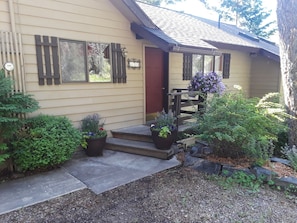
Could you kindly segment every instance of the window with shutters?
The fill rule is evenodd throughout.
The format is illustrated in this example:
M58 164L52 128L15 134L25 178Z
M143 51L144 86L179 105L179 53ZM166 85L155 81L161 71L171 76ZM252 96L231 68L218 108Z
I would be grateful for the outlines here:
M215 72L220 75L224 78L229 78L230 74L230 61L231 57L230 54L223 54L219 56L206 55L192 54L184 54L183 61L184 59L183 66L183 80L191 80L193 76L197 74L197 73L201 73L205 74L211 72Z
M55 84L65 83L78 82L103 82L126 83L126 69L125 58L122 53L121 45L114 43L103 43L79 41L66 39L59 39L56 37L51 37L51 43L48 36L35 36L36 44L39 84L44 85L45 83L49 85L52 84L51 78L55 78ZM50 69L53 64L55 69ZM51 52L57 52L51 56ZM55 70L53 75L51 70ZM44 75L44 70L46 71Z

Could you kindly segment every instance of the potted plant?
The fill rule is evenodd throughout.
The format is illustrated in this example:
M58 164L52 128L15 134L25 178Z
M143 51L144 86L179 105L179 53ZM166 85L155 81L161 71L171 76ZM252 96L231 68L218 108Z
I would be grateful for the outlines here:
M157 117L154 123L155 124L152 124L150 129L152 134L152 138L154 143L157 148L162 150L166 150L170 149L171 145L176 141L177 137L177 131L178 133L177 127L174 122L175 118L171 115L168 114L164 112L161 112Z
M103 127L104 126L104 122L102 122L102 118L97 114L92 114L94 115L89 115L82 119L81 124L82 139L81 144L82 148L84 148L87 155L90 156L102 156L103 154L103 149L105 145L106 142L107 132Z

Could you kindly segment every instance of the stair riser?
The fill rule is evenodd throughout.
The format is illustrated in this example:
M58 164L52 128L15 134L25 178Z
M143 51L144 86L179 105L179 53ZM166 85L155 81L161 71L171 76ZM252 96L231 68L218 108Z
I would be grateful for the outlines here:
M136 148L126 146L116 145L108 143L107 143L105 147L105 149L113 150L114 151L118 151L135 154L140 155L153 157L161 159L167 160L169 157L168 153L167 153L163 151L162 150L158 151L157 150L152 152L152 151L143 150Z
M151 136L141 135L132 134L126 133L116 133L114 132L112 133L114 138L117 138L131 140L136 141L149 142L153 142Z

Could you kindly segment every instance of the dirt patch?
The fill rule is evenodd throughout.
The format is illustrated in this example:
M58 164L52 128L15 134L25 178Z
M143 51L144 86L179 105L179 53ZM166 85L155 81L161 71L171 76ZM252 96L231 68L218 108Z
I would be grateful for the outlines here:
M116 223L145 223L149 222L158 223L197 222L210 223L249 222L265 222L269 223L288 222L296 222L297 216L297 197L291 197L288 199L282 192L262 188L258 193L252 193L249 191L241 188L235 187L229 190L223 189L214 181L204 174L194 170L182 167L169 170L150 176L107 192L97 195L86 189L76 192L6 214L0 216L0 222L12 223L51 222L60 223L64 222L97 223L107 223L111 222Z

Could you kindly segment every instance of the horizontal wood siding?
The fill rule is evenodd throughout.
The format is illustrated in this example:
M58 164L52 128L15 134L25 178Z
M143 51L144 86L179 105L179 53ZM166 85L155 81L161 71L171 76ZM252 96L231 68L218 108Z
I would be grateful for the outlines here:
M248 54L249 53L245 53L236 51L225 51L224 49L223 53L231 53L230 75L230 79L223 79L223 81L229 91L234 91L234 85L240 85L243 89L246 94L249 95L250 86L251 64L251 60ZM187 88L190 81L186 80L183 80L182 69L183 58L183 54L179 53L170 53L170 68L169 72L170 74L169 85L169 89L178 88Z
M281 78L280 64L277 62L269 59L259 55L252 59L251 81L251 85L250 88L251 96L256 97L261 97L266 94L270 92L279 92L280 90L280 76Z
M105 126L108 130L144 123L143 69L137 70L127 69L127 83L70 83L58 85L40 86L38 81L36 55L34 35L51 36L68 39L108 43L118 43L128 51L128 58L135 58L140 59L143 63L142 42L136 39L134 34L130 30L130 22L107 0L100 0L96 1L92 0L60 0L56 1L52 0L45 0L41 1L31 0L19 0L14 2L15 6L16 30L22 33L26 78L26 86L27 92L33 95L40 103L41 109L31 115L41 114L39 113L58 115L64 115L68 117L78 126L81 119L85 116L92 113L98 113L106 119Z

